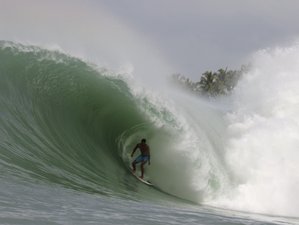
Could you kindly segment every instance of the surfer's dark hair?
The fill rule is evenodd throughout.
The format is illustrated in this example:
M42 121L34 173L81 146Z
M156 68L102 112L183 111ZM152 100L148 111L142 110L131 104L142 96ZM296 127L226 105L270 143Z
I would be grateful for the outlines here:
M145 143L146 141L146 139L144 138L140 141Z

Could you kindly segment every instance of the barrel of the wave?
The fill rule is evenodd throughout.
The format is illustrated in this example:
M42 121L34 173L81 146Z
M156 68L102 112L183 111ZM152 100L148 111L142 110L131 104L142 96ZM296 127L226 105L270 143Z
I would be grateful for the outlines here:
M128 84L122 78L106 75L105 71L99 70L83 61L56 51L51 51L33 46L26 46L9 42L0 42L0 99L1 111L0 128L1 136L5 141L0 155L3 168L15 168L14 174L24 173L31 178L59 184L67 187L90 192L105 193L112 190L116 193L122 192L126 183L123 179L125 172L117 150L116 140L124 131L139 124L147 122L138 108L134 97L131 93Z

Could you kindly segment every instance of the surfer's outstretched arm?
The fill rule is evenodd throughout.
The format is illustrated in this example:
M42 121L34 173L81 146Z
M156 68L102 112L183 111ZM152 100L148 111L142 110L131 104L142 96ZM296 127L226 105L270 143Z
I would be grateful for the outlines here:
M137 144L133 150L131 154L131 156L132 158L134 154L137 149L138 149L139 145Z

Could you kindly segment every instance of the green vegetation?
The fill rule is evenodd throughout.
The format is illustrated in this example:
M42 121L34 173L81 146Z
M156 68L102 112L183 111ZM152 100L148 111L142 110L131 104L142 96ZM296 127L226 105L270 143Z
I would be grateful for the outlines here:
M184 76L180 74L176 74L172 75L173 80L181 87L190 91L196 94L204 95L206 96L213 97L221 95L226 95L230 93L236 85L238 81L244 72L248 71L249 66L242 66L240 70L235 70L219 69L217 72L207 71L203 73L199 81L195 82Z

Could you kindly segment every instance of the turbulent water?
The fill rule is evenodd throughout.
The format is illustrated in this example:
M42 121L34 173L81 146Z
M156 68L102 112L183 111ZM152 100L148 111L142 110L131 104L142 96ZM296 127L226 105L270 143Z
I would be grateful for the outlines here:
M0 164L1 168L0 205L0 224L218 224L261 224L298 223L299 210L298 191L299 186L298 167L299 126L298 101L298 65L299 47L271 52L260 52L253 64L254 69L246 74L233 95L225 99L209 101L190 96L170 88L165 96L137 86L131 79L108 71L61 52L5 41L0 41ZM130 155L132 149L143 136L147 138L152 153L151 166L146 166L146 178L151 180L155 187L145 186L129 173Z

